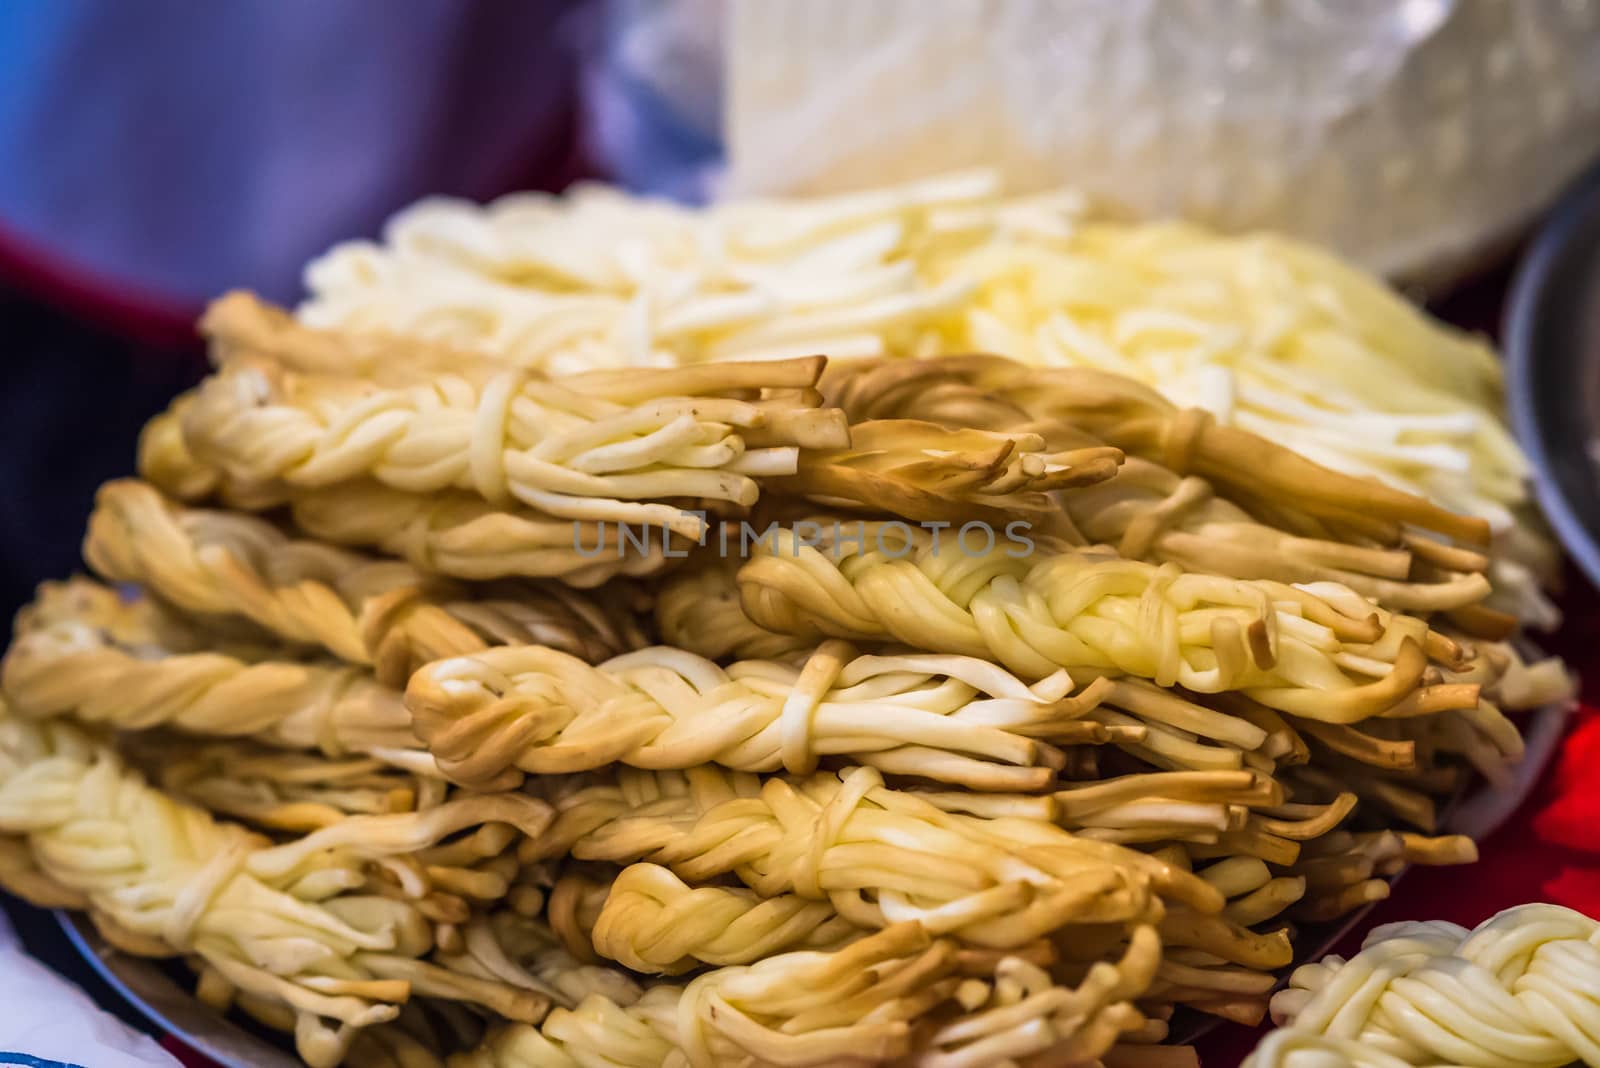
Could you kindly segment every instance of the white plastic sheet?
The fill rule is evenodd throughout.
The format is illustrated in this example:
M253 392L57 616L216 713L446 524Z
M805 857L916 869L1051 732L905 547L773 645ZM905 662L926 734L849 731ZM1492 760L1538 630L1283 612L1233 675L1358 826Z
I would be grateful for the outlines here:
M1600 0L1055 0L759 0L729 4L725 29L727 191L734 194L848 190L974 166L999 167L1014 192L1069 185L1140 217L1184 216L1231 230L1272 228L1320 241L1391 277L1437 277L1458 272L1528 219L1600 149Z
M39 1068L181 1068L181 1063L152 1040L97 1007L90 997L24 952L14 931L0 913L0 1066L17 1065Z

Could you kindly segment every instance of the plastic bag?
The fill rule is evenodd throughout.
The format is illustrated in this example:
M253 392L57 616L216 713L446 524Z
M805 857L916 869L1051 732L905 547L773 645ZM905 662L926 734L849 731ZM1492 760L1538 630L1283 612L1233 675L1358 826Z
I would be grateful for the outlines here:
M1600 1L1528 3L1476 0L970 0L777 1L729 5L725 29L728 193L838 192L975 166L1000 168L1012 192L1068 185L1141 218L1183 216L1230 230L1276 229L1328 244L1378 272L1413 279L1457 273L1523 224L1600 149Z

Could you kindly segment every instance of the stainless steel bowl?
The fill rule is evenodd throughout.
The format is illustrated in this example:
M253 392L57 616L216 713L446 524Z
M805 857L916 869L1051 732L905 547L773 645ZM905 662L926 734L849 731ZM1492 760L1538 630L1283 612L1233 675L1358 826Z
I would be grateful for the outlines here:
M1512 289L1505 330L1508 402L1514 431L1532 463L1539 502L1561 542L1592 583L1600 587L1600 170L1598 166L1571 188L1542 229L1520 269Z

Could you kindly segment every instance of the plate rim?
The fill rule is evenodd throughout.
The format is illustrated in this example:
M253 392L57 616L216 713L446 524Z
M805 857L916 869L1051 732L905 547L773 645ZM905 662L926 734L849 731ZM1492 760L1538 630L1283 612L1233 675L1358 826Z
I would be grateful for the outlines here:
M1578 513L1554 471L1549 429L1540 417L1541 408L1535 387L1540 360L1536 351L1562 267L1568 263L1591 215L1600 215L1600 163L1584 172L1564 190L1516 271L1509 290L1502 326L1506 400L1512 432L1529 460L1536 499L1559 540L1593 585L1600 588L1600 530L1591 531ZM1600 271L1600 253L1591 257Z
M154 960L118 951L95 929L88 915L63 908L51 911L71 945L87 963L121 998L145 1019L222 1068L305 1068L299 1057L238 1026L237 1022L200 1001L192 992L183 990ZM184 1024L187 1016L206 1026L205 1033Z

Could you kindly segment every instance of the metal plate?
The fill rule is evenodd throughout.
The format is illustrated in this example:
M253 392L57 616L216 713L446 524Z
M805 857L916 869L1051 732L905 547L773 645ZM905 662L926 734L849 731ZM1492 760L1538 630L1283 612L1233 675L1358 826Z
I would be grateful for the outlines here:
M1543 228L1520 269L1512 289L1505 331L1508 402L1514 431L1532 463L1539 500L1559 539L1593 584L1600 586L1600 345L1600 167L1588 173L1567 194Z

